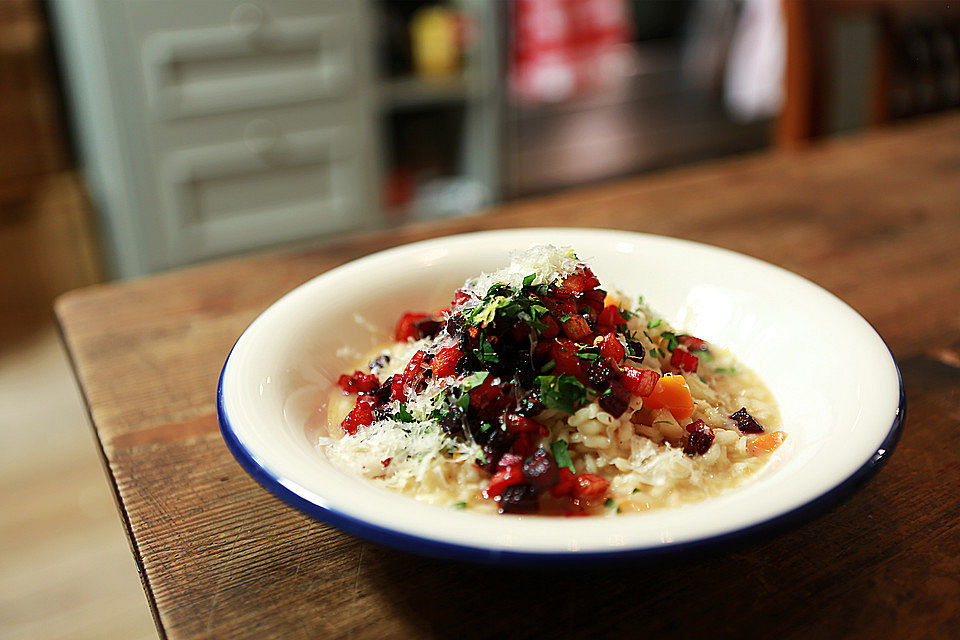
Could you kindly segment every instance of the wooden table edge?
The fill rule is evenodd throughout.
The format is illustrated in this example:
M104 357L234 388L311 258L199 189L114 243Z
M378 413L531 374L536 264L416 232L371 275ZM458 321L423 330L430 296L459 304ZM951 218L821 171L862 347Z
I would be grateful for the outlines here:
M82 397L84 409L86 413L88 425L94 436L97 452L111 488L111 493L125 531L126 537L136 564L137 571L158 636L162 640L167 638L154 593L147 574L144 562L130 518L122 499L117 479L112 469L99 431L96 427L91 406L87 394L83 388L83 380L77 365L67 332L61 319L61 309L72 295L93 287L87 287L66 293L58 297L54 303L54 315L58 336L63 346L72 373Z

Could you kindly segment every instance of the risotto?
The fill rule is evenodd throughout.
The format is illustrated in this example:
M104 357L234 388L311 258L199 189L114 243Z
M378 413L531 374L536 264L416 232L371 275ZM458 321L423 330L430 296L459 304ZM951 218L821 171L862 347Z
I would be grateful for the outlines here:
M454 295L449 307L433 313L406 313L398 321L394 343L370 355L356 371L341 376L328 404L328 432L319 442L333 462L381 485L430 504L489 512L611 516L696 501L734 487L762 467L784 439L774 398L756 375L725 350L696 337L678 332L639 300L602 289L596 276L571 250L540 245L519 254L502 270L470 279Z

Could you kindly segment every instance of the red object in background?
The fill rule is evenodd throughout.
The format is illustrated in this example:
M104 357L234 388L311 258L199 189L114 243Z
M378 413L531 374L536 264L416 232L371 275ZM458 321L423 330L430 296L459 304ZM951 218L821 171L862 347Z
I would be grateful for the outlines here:
M625 0L513 0L512 7L513 27L510 66L510 85L515 97L522 102L558 102L599 86L608 75L609 68L617 63L614 57L622 53L618 45L630 42L631 32Z
M384 204L389 211L399 211L408 207L413 198L415 187L415 178L412 172L402 167L397 166L390 169L387 173L384 183Z

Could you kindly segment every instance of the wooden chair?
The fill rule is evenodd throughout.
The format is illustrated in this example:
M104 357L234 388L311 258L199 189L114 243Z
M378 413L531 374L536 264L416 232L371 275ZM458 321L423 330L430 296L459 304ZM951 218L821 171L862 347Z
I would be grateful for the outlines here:
M796 148L828 132L831 99L830 88L831 59L840 52L829 50L830 27L842 16L867 16L876 25L878 36L874 52L870 91L866 121L871 126L881 125L895 118L960 105L960 3L946 0L783 0L787 37L784 107L777 123L775 141L781 148ZM924 29L933 29L944 46L924 57L916 51L917 37L924 38ZM898 89L900 101L892 99ZM933 49L921 43L920 49Z

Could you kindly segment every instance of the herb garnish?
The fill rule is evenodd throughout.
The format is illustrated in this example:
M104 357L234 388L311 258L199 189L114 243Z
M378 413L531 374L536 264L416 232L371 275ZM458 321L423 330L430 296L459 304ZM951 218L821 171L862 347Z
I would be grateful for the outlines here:
M567 467L572 473L575 473L575 469L569 454L566 441L562 439L551 442L550 447L559 468Z
M558 376L549 375L539 376L534 380L539 384L543 403L547 408L556 409L573 414L580 405L586 401L586 387L572 375L562 374Z
M416 420L407 408L405 403L401 402L399 404L397 413L392 416L395 419L401 422L416 422Z
M658 318L654 319L652 319L648 321L647 326L648 329L652 329L657 327L661 324L662 320Z
M679 343L674 333L669 331L665 331L661 334L661 338L667 339L668 341L667 349L671 351L675 350Z

